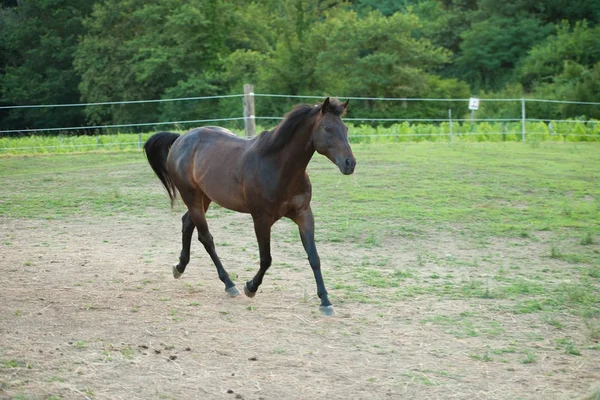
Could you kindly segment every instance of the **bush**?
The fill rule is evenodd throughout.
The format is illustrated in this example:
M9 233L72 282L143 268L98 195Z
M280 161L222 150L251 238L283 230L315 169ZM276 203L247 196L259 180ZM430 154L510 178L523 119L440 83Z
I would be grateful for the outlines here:
M117 150L130 151L138 149L139 134L125 133L119 133L111 135L75 135L11 137L0 137L0 155L5 154L59 153L93 151L113 151ZM451 142L449 122L443 122L438 124L401 122L389 126L361 124L357 125L349 124L349 137L351 143L388 143L411 142ZM527 121L526 126L526 140L532 142L548 141L571 142L600 142L600 121L594 120L586 121L564 121L554 121L550 124L542 121ZM452 123L452 141L479 142L522 141L522 127L520 122L492 122L488 121L476 122L465 121ZM142 144L155 132L141 134ZM236 132L239 136L244 136L243 129ZM262 132L264 127L257 127L257 132Z

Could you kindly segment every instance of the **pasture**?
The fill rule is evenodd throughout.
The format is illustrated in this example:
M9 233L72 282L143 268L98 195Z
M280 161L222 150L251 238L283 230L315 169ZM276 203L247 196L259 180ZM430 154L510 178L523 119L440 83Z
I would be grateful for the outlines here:
M384 399L575 399L593 392L600 379L600 147L593 143L456 143L353 144L358 164L354 176L344 176L327 160L316 154L310 165L317 240L323 273L337 315L325 318L319 312L314 280L294 224L283 220L274 225L272 243L273 264L255 298L228 298L207 254L195 239L192 248L192 260L181 280L172 279L171 266L179 255L182 206L179 201L172 211L165 192L140 151L0 157L0 398L23 399ZM250 217L211 205L207 216L220 258L239 288L258 270L258 251Z

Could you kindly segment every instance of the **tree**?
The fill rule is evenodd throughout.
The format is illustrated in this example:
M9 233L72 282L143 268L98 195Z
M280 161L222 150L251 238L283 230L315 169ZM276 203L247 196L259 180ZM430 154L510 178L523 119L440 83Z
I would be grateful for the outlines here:
M288 22L284 24L275 23L280 32L277 39L267 52L244 50L233 52L225 63L228 76L243 76L245 80L254 82L258 90L292 94L315 94L319 93L343 96L428 97L436 91L463 95L468 94L468 86L455 80L433 79L428 73L434 71L448 61L449 53L418 34L421 26L417 15L397 13L387 17L375 10L362 17L355 11L332 6L323 12L318 12L318 1L291 1L282 8L288 13L281 13L279 18ZM364 115L383 116L389 112L398 112L380 104L369 102L363 105L354 107L353 116L363 110ZM259 99L257 106L260 112L278 114L291 106L288 102Z
M79 99L78 83L80 79L72 67L73 53L77 44L77 36L83 32L82 20L91 10L92 2L84 0L41 0L24 2L0 9L0 73L0 96L2 105L21 105L44 104L77 103ZM60 113L50 107L39 109L13 109L0 116L0 120L3 128L38 128L76 126L83 124L83 114L81 108L62 108Z
M565 20L569 21L571 24L575 24L576 22L586 20L593 26L600 24L600 2L597 0L573 0L566 2L562 0L544 0L544 7L543 18L547 21L556 24L558 24Z
M241 48L236 49L224 62L225 76L230 87L238 93L243 83L253 82L258 92L298 95L310 93L324 93L324 86L319 84L319 77L315 75L316 57L321 50L311 40L311 32L318 23L338 15L345 5L341 1L303 0L264 0L253 4L248 13L244 9L236 15L235 37L252 38ZM293 100L257 98L257 112L265 114L280 115L299 101Z
M233 4L210 0L159 0L149 3L142 0L108 0L95 6L93 13L85 22L87 33L82 39L75 56L75 68L83 77L79 87L83 98L91 102L143 99L159 99L165 97L211 95L222 93L226 90L220 87L218 73L221 63L220 59L228 55L226 40L228 29L232 24L229 10ZM86 110L89 120L95 122L132 123L159 120L161 107L154 103L138 105L120 105L101 108L91 107ZM193 113L195 118L202 118L212 113L215 105L211 104L207 109L195 108L187 113ZM163 119L173 117L173 105L161 108L164 112Z
M434 69L448 60L449 53L434 45L426 38L415 38L414 33L421 27L417 15L397 13L387 18L378 12L372 12L363 18L359 18L358 14L352 11L346 11L315 26L311 36L311 47L319 50L316 59L315 71L319 84L334 92L357 96L391 96L395 97L414 96L422 91L426 86L427 78L423 73Z
M433 44L445 48L455 54L460 51L461 36L463 32L469 30L473 13L477 8L477 0L420 0L413 8L414 12L418 15L423 25L420 30L423 36L431 40Z
M353 9L362 14L367 14L372 11L376 10L385 16L390 16L397 12L406 12L411 5L418 3L418 0L358 0L353 2Z
M600 62L598 62L590 67L583 68L570 80L571 84L566 91L564 99L575 99L580 102L600 102ZM600 109L596 106L571 104L564 104L563 111L565 116L582 116L586 118L593 118L600 121ZM564 74L569 73L567 68Z
M593 25L597 24L600 20L600 3L596 0L573 0L566 2L562 0L516 0L503 2L499 2L495 0L479 0L478 8L480 11L482 19L495 15L499 15L507 17L528 17L538 19L544 23L557 24L567 21L572 24L578 21L587 20Z
M456 66L459 76L469 82L476 91L480 89L499 89L511 81L518 60L526 54L528 50L544 38L547 34L549 28L542 26L541 21L531 18L516 18L496 16L472 24L470 29L462 34L462 42L460 46L460 51L455 60Z
M518 70L519 79L527 90L534 91L538 85L554 82L557 77L561 76L564 70L566 61L590 67L600 60L600 42L598 38L600 34L600 27L590 28L586 22L576 22L573 26L566 21L556 27L556 33L534 47L523 60Z

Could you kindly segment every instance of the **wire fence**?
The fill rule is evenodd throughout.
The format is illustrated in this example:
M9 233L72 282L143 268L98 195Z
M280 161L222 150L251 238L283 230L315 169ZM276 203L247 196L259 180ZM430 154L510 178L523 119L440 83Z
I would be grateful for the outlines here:
M558 140L569 138L600 141L600 126L597 120L576 118L571 119L533 118L527 116L528 106L539 104L572 105L591 107L597 112L600 108L600 103L571 101L516 98L508 99L486 98L476 99L483 106L493 103L513 103L512 108L521 112L506 118L479 117L480 111L473 109L467 111L474 98L449 99L433 98L346 97L342 97L355 102L368 102L372 103L389 102L407 104L419 103L423 105L438 104L437 109L448 110L443 115L427 118L405 116L381 118L351 115L343 119L352 126L349 135L352 142L362 141L443 140L452 141L459 137L474 140L496 138L525 141L529 139L548 138ZM242 123L247 122L249 118L264 124L269 128L274 127L283 116L251 115L247 115L242 101L244 93L218 96L205 96L165 99L99 102L85 103L0 106L0 110L59 109L67 107L91 107L202 101L219 101L225 99L240 99L239 115L228 117L213 116L209 118L108 124L94 124L78 126L10 129L0 129L0 153L14 150L33 151L41 149L55 150L63 148L78 149L109 148L139 148L150 133L166 127L180 131L196 126L219 123L234 123L236 134L243 135ZM276 94L250 93L252 98L269 100L286 99L290 101L310 99L323 100L324 96L311 96ZM44 138L30 141L14 138L22 136ZM124 128L139 133L128 135L121 133ZM72 138L77 135L90 137L77 141ZM453 112L463 117L453 118ZM117 140L108 140L106 136L111 136ZM440 103L447 106L440 107Z

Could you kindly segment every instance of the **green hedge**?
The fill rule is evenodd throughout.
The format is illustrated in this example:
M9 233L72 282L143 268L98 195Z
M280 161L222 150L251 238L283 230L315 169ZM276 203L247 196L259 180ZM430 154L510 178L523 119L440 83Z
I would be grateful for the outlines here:
M521 122L459 122L453 122L452 126L447 122L437 124L404 122L385 127L384 125L373 126L365 124L355 125L349 124L350 142L355 143L383 143L406 142L447 142L451 140L450 132L452 128L452 140L467 142L485 142L522 141ZM85 136L64 135L54 136L30 136L17 138L5 137L0 138L0 154L66 153L70 152L127 150L132 151L139 149L140 134L119 133L111 135ZM544 141L567 142L600 141L600 121L555 121L550 124L543 122L527 121L526 126L526 141ZM141 134L142 144L152 133ZM244 135L239 130L237 135ZM263 130L257 127L257 132Z

